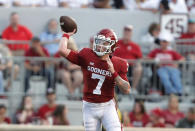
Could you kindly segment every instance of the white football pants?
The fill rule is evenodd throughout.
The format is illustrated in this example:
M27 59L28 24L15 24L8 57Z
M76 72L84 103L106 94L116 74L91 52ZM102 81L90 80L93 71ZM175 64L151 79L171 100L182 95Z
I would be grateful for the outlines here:
M114 100L110 100L110 101L103 103L92 103L84 101L83 102L83 116L85 131L101 131L101 126L102 124L106 131L122 131L121 123L120 123L118 115L116 109Z

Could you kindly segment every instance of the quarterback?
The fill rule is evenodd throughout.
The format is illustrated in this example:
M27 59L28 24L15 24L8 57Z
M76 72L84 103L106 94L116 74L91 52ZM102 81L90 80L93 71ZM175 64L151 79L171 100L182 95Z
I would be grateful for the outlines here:
M128 63L124 60L118 57L111 56L116 46L117 38L113 30L109 29L103 29L97 33L97 34L94 38L93 49L87 48L83 48L81 51L77 52L67 49L67 42L70 36L74 34L75 30L72 32L64 33L59 44L60 44L59 50L60 54L71 62L80 66L82 70L83 74L84 81L83 98L83 116L84 126L86 131L101 131L101 126L102 124L107 131L121 131L122 127L118 117L117 112L115 107L114 96L114 89L115 85L123 92L127 95L130 91L130 85L126 76L128 69Z

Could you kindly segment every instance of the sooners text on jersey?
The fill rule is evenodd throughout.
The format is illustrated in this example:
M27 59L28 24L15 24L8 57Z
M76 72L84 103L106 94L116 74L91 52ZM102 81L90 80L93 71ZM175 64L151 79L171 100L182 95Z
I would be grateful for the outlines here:
M75 64L80 65L83 73L84 84L84 88L83 93L84 93L83 100L88 101L86 102L99 103L106 102L110 100L114 97L114 92L115 82L113 77L111 73L108 69L107 61L103 60L102 60L94 53L92 49L88 48L83 48L79 53L77 52L71 51L67 58L70 61ZM115 70L120 76L124 80L128 81L126 74L128 70L128 64L125 60L118 57L113 56L111 59L112 62Z

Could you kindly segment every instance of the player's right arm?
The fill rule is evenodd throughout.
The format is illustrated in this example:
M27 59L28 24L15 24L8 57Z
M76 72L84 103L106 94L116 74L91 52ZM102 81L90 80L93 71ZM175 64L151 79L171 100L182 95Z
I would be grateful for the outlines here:
M68 40L69 40L69 36L71 36L75 33L75 29L73 32L65 33L61 39L59 45L59 54L64 57L72 63L79 65L80 65L79 60L80 56L79 58L79 53L70 49L67 48Z
M61 56L66 57L68 56L71 51L71 50L67 48L68 41L70 36L72 36L75 32L77 30L75 30L72 32L64 33L67 35L63 35L63 36L60 41L59 46L59 52Z

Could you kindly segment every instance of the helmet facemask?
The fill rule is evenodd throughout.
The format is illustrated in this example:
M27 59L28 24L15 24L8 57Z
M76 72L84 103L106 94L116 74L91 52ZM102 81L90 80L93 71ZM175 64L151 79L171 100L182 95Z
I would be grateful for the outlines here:
M112 47L115 43L115 41L110 39L111 38L106 38L106 37L102 35L99 35L94 37L93 47L93 51L99 56L103 56L103 55L112 53Z

